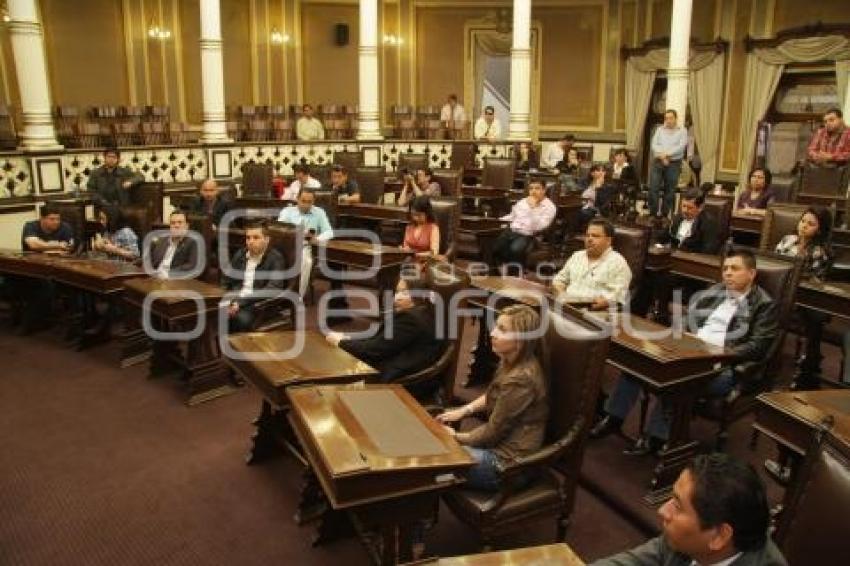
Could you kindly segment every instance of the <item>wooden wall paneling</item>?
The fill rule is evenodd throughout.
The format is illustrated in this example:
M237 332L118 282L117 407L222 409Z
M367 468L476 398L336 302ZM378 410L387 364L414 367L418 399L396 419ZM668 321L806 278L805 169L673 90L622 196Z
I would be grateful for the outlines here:
M741 109L745 80L747 55L744 47L743 40L750 31L750 14L753 7L753 0L731 0L728 15L724 14L724 20L731 19L731 29L728 36L733 38L729 53L727 84L725 98L724 121L722 136L722 157L720 165L721 172L732 173L737 173L737 166L741 134ZM743 80L731 80L732 77L741 77Z
M416 92L415 96L417 105L443 105L448 94L455 93L460 100L465 100L464 83L464 59L458 55L464 53L464 29L466 21L482 17L482 10L467 8L441 8L416 6Z
M847 22L850 17L850 7L847 0L818 0L814 2L807 2L799 0L774 0L775 8L773 18L771 34L786 29L815 23L819 21L826 23L838 23Z
M247 105L253 102L253 68L251 52L250 25L250 13L245 0L221 0L221 23L222 27L225 93L225 102L227 106Z
M301 31L303 38L302 56L303 80L303 101L315 104L331 103L344 104L356 104L358 99L358 55L359 33L359 10L357 5L307 3L300 5L301 15ZM335 46L335 24L347 24L349 28L349 41L347 46Z
M203 101L201 67L200 38L200 11L199 0L174 0L178 7L180 27L180 50L179 57L182 69L181 73L183 89L183 97L185 101L185 121L192 124L202 124ZM231 88L226 69L225 70L225 92Z

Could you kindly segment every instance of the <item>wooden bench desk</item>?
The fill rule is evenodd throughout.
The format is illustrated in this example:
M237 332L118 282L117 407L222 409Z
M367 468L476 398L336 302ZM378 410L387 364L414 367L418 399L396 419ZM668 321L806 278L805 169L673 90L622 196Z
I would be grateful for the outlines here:
M585 564L574 552L569 546L563 543L528 547L496 552L491 552L462 556L430 559L415 563L425 566L502 566L527 565L548 566L584 566Z

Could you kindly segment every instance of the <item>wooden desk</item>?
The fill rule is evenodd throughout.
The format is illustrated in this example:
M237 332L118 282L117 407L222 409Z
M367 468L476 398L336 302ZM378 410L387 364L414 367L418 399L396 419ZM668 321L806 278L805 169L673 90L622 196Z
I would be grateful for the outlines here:
M846 319L850 319L850 283L842 282L820 282L810 279L801 282L797 288L796 305Z
M733 212L730 222L730 228L732 232L739 232L760 235L761 233L764 217L762 216L744 214Z
M399 277L401 267L411 254L396 246L376 245L372 243L352 240L333 239L323 242L314 242L314 257L318 262L323 254L327 263L340 264L358 270L369 270L373 265L378 267L376 275L379 292L394 290Z
M480 214L479 206L486 211L489 210L492 216L498 217L506 214L510 212L509 191L505 189L501 189L487 186L475 185L462 185L461 190L462 204L462 208L466 213L473 214Z
M178 353L176 341L155 342L151 366L151 374L157 374L161 368L168 366L171 358L177 358L183 367L188 391L187 404L191 406L232 393L236 388L228 367L222 361L217 342L218 332L218 311L224 292L220 287L196 280L165 280L153 278L144 278L125 281L125 300L130 306L127 323L132 331L128 331L125 344L125 356L131 358L141 356L147 349L148 340L141 329L130 325L138 325L140 311L147 296L155 292L166 292L174 295L157 297L150 305L150 312L161 320L170 332L190 331L198 322L198 306L193 297L200 296L206 321L200 335L188 341L185 357Z
M674 250L670 256L670 272L677 275L704 282L710 285L721 281L721 257L717 255L687 252L678 250Z
M507 224L497 218L471 215L461 215L457 241L458 254L480 260L488 265L492 263L491 259L493 242L504 229Z
M660 461L655 469L645 501L655 505L666 499L670 488L683 468L697 453L698 443L690 438L690 421L695 401L702 393L708 381L719 373L721 366L729 363L734 355L728 349L711 345L688 333L674 335L664 326L633 314L604 312L587 312L587 316L594 317L612 326L612 340L607 360L610 365L633 376L651 393L667 399L672 413L669 439L660 455Z
M349 217L366 220L375 221L385 221L396 222L406 224L410 221L409 216L408 208L403 206L374 204L366 203L354 203L350 204L339 204L337 211L337 217Z
M245 360L226 358L227 363L239 374L254 385L263 395L259 416L254 422L256 430L252 438L252 447L245 461L250 464L257 463L279 453L281 444L293 444L294 438L285 417L289 405L285 390L295 385L348 383L376 377L379 372L339 347L329 344L321 333L312 330L263 333L247 333L230 336L227 341L233 350L241 354L259 353L263 355L275 354L282 355L295 347L299 339L303 339L303 348L284 359L249 359Z
M563 543L522 548L497 552L490 552L471 555L427 560L417 564L432 566L502 566L525 565L552 566L584 566L585 564L573 551L569 546Z
M382 385L314 386L288 388L286 393L292 406L288 418L306 454L311 470L301 505L314 504L317 497L325 500L331 505L322 516L318 529L317 544L335 537L342 513L346 511L359 531L377 532L381 539L382 552L369 548L377 563L394 564L412 559L412 531L425 519L433 516L441 493L463 482L458 474L475 464L470 456L413 398L401 385Z
M754 428L800 456L805 455L816 433L826 424L831 423L832 433L850 441L850 390L838 389L834 390L789 392L770 392L760 394L757 398L756 420L753 424Z

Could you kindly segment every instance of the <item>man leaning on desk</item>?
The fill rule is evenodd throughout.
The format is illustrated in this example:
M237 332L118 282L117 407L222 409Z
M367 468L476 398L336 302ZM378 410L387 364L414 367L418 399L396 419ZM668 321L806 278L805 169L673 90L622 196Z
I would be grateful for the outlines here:
M87 189L91 193L95 204L99 206L127 206L130 202L130 189L134 186L143 182L145 177L126 167L119 166L120 152L115 148L106 148L103 152L103 165L92 172L87 183Z
M706 291L693 297L689 306L688 318L690 329L703 341L716 346L725 346L734 352L734 367L726 368L709 383L704 394L710 397L722 397L739 394L741 390L763 378L759 369L778 333L777 306L765 290L754 283L757 273L755 256L749 250L735 250L728 254L723 263L723 280ZM638 398L641 390L640 384L624 372L606 403L605 408L606 415L590 432L591 438L599 438L619 430L624 420ZM646 430L633 446L625 450L625 454L638 456L658 452L669 437L670 421L662 403L656 403Z

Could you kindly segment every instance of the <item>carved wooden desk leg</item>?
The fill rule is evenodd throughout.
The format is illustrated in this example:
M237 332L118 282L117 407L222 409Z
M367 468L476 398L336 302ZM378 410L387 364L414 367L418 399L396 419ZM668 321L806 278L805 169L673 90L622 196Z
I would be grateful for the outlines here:
M187 377L189 393L187 404L191 406L233 393L236 389L232 379L230 370L222 360L218 349L217 336L213 322L206 325L202 334L189 342L187 358Z
M122 349L120 365L123 369L146 361L152 356L151 344L150 340L141 327L141 314L140 309L125 301L124 306L124 328L120 335Z
M298 506L294 517L297 524L302 525L317 519L323 516L330 507L318 480L309 465L304 470Z
M263 399L261 405L261 411L253 423L256 429L252 436L252 446L246 457L246 464L251 465L259 463L279 454L281 450L277 440L280 429L288 424L280 413L274 409L268 401Z
M698 443L690 439L690 423L691 415L699 387L687 387L668 394L671 416L670 436L665 446L659 454L660 460L654 470L649 492L645 495L644 500L655 506L665 501L669 496L671 487L686 464L696 455Z
M341 511L335 511L328 505L322 514L316 527L316 532L312 544L313 547L337 540L352 533L352 528L350 522L346 513Z

